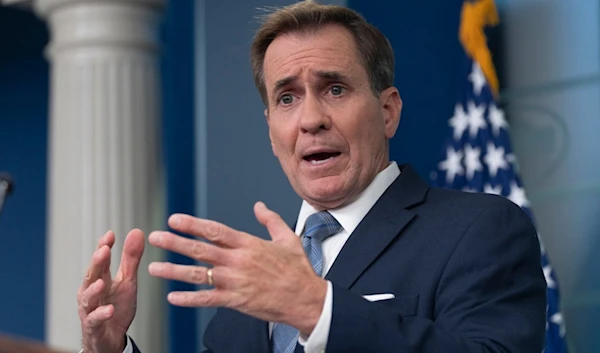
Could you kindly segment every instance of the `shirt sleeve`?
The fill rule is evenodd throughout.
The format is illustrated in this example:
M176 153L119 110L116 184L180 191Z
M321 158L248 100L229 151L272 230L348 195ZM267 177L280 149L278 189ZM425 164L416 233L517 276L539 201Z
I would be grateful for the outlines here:
M305 353L319 353L324 352L327 345L327 341L329 334L331 324L333 301L333 288L331 282L327 281L327 290L322 312L316 325L312 333L306 338L301 335L300 336L298 341L304 348Z
M123 352L124 353L133 353L133 347L131 341L131 340L128 335L127 338L127 343L125 348ZM83 348L79 353L84 353L84 352Z

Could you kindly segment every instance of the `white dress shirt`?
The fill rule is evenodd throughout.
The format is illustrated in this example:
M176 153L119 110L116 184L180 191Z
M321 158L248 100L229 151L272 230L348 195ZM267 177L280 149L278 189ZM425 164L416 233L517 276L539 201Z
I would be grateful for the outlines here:
M400 174L400 170L396 162L391 162L386 168L377 175L371 183L358 197L353 203L328 212L343 226L341 231L329 237L322 242L323 266L323 277L328 272L346 242L350 236L377 201ZM332 284L328 280L328 285L322 313L312 333L308 338L300 337L298 342L304 347L305 353L317 353L324 352L327 344L331 322L333 303L333 291ZM301 236L307 218L318 211L304 200L297 219L295 233ZM133 353L132 344L128 336L127 345L123 353ZM271 335L273 323L269 323L269 335Z
M131 340L128 335L127 338L127 344L125 350L124 349L123 353L133 353L133 346L131 342Z

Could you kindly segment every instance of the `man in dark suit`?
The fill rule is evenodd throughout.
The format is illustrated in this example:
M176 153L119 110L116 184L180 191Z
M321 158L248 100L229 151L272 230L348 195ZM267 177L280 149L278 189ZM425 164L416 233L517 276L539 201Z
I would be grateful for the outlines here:
M394 55L387 39L352 10L305 1L279 10L266 17L252 44L252 63L257 86L263 98L273 151L297 194L304 200L293 232L277 214L258 201L254 209L258 221L266 227L273 240L267 241L212 221L179 214L169 217L170 228L206 239L209 243L184 238L168 232L152 232L149 243L213 265L209 267L154 263L148 269L154 276L213 286L210 290L170 293L167 300L174 305L198 307L212 306L221 308L207 329L204 342L209 352L423 352L427 353L450 352L542 352L545 326L545 282L540 266L539 245L531 221L516 205L498 196L465 193L431 188L409 167L390 162L388 142L398 127L402 102L393 82ZM136 229L126 237L120 269L113 280L107 270L114 234L108 232L101 240L78 296L85 352L139 352L125 334L135 314L136 272L143 249L143 235Z

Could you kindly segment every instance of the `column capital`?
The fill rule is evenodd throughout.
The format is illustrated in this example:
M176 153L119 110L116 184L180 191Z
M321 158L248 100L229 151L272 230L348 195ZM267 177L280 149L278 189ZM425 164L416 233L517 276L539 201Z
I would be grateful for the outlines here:
M32 3L37 13L38 13L42 16L46 16L55 10L65 6L91 5L101 3L109 3L122 4L134 6L140 6L160 9L160 8L164 7L166 0L2 0L10 3L11 1L16 2Z
M158 48L158 26L161 13L165 5L166 0L33 0L33 9L39 16L46 19L51 33L51 42L48 48L48 54L52 56L69 49L90 48L124 48L154 51Z

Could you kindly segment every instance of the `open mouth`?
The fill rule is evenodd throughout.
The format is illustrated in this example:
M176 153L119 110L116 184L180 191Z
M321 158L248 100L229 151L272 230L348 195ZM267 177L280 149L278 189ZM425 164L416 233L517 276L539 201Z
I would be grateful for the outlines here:
M304 157L305 158L303 159L312 165L316 165L323 164L332 159L340 155L342 153L338 152L320 152L316 153L310 154Z

